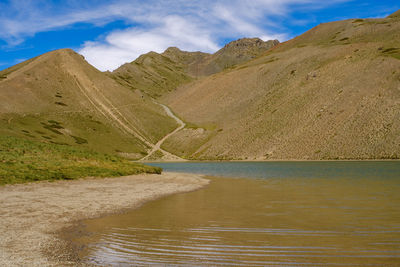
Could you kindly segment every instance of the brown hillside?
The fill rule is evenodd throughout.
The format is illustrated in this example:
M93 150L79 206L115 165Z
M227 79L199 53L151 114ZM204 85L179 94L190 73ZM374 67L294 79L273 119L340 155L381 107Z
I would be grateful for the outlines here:
M173 90L179 86L194 80L195 78L210 75L257 57L279 43L277 40L265 42L257 38L243 38L228 44L214 54L210 54L198 52L186 52L174 47L169 48L162 54L151 52L141 56L133 62L125 64L113 72L108 74L122 85L129 87L133 89L138 89L156 98L161 96Z
M98 151L127 153L137 158L145 155L149 147L148 143L154 143L177 126L174 120L167 116L162 109L138 91L134 92L120 85L87 63L83 57L68 49L64 49L51 52L22 63L0 72L0 100L2 104L0 108L0 133L53 143L88 147Z
M397 11L392 14L387 17L389 18L400 18L400 10Z
M384 19L356 19L323 24L288 42L281 44L261 57L236 67L198 81L182 86L162 99L187 123L188 127L167 140L163 147L168 150L190 158L205 159L365 159L400 158L400 22L396 16Z
M234 66L241 63L246 62L259 56L278 44L279 44L279 40L271 40L265 42L258 38L243 38L238 40L230 42L221 49L214 54L204 58L203 62L200 62L197 70L191 69L192 73L196 71L197 76L205 76L214 74L219 72L223 70Z
M193 76L188 73L190 66L203 58L207 54L199 52L185 52L175 48L168 48L162 55L155 52L151 52L143 55L131 63L126 63L113 72L108 74L119 83L132 89L138 89L148 94L153 97L158 97L174 89L180 85L193 80Z

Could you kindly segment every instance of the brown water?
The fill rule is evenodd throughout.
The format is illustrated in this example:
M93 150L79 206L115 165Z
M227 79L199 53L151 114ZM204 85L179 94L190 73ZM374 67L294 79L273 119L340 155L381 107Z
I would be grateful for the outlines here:
M267 179L223 178L209 178L213 181L209 186L199 191L183 194L175 195L146 204L141 208L126 214L85 221L85 230L90 234L76 238L74 242L85 245L79 256L85 261L101 265L146 265L150 264L191 265L242 265L246 266L297 265L325 266L330 265L374 265L400 265L400 179L395 175L388 178L381 172L380 177L359 178L271 178Z

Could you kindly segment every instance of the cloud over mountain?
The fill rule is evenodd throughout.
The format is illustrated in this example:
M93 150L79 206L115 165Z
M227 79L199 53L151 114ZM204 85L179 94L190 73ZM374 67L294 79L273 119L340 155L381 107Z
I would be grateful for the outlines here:
M141 54L151 51L161 52L170 46L178 46L182 49L191 51L198 50L206 52L214 52L228 41L242 37L260 37L264 40L271 39L285 40L289 38L287 20L297 25L306 22L294 19L294 14L299 11L321 9L351 0L333 0L328 2L316 0L255 0L251 1L231 0L204 0L200 1L168 0L163 1L157 0L142 1L134 0L94 1L96 0L81 1L73 0L65 1L61 4L57 1L31 0L23 1L11 0L0 4L0 41L9 46L18 45L38 33L58 30L73 27L80 23L101 27L115 21L122 21L126 27L109 29L96 38L91 38L84 40L78 52L82 53L87 59L91 63L101 70L111 70L126 62L134 59Z

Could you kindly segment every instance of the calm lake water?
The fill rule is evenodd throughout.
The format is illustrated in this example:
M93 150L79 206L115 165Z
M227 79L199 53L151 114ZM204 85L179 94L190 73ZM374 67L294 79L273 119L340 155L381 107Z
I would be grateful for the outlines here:
M167 171L177 171L210 174L211 184L206 188L190 193L175 195L151 202L129 213L85 221L84 231L89 234L76 236L73 242L84 247L79 256L86 262L101 265L202 265L285 266L296 265L325 266L329 265L358 266L400 265L400 162L266 162L260 163L231 162L227 163L167 163L153 164L162 167ZM230 176L248 178L226 178Z

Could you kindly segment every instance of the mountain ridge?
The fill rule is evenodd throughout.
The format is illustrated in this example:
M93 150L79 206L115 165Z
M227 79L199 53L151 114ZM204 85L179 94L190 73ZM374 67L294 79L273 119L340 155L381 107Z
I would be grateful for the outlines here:
M112 72L107 74L123 85L135 89L139 89L153 97L157 98L173 90L180 85L190 82L200 77L208 76L219 72L223 70L257 57L279 43L278 39L265 42L258 38L242 38L229 43L215 53L211 54L200 52L191 52L183 51L175 47L169 47L162 53L150 52L140 56L133 62L124 64L120 67Z
M160 99L168 105L185 121L190 125L165 142L164 148L184 157L196 159L249 159L254 160L289 159L384 159L400 157L400 60L400 23L396 16L382 19L353 19L322 24L293 39L274 47L260 57L236 66L231 69L182 86Z
M0 82L0 100L5 104L0 107L0 122L2 126L0 131L5 134L46 142L87 147L102 152L131 154L134 158L144 157L151 144L176 127L176 122L167 116L161 108L139 92L135 93L125 87L121 86L85 61L83 57L70 49L62 49L53 51L32 59L0 72L3 78Z
M136 159L143 158L159 140L168 137L161 145L162 149L184 158L206 160L236 159L259 160L292 159L398 159L400 154L400 23L398 11L384 19L352 19L321 24L293 39L280 44L274 40L264 42L257 38L244 38L229 43L215 53L187 52L173 46L160 53L150 52L112 72L100 72L85 61L83 57L68 49L53 51L0 71L0 115L0 133L50 143L88 147L93 150L124 154ZM185 127L169 137L178 125L153 98L169 106Z

